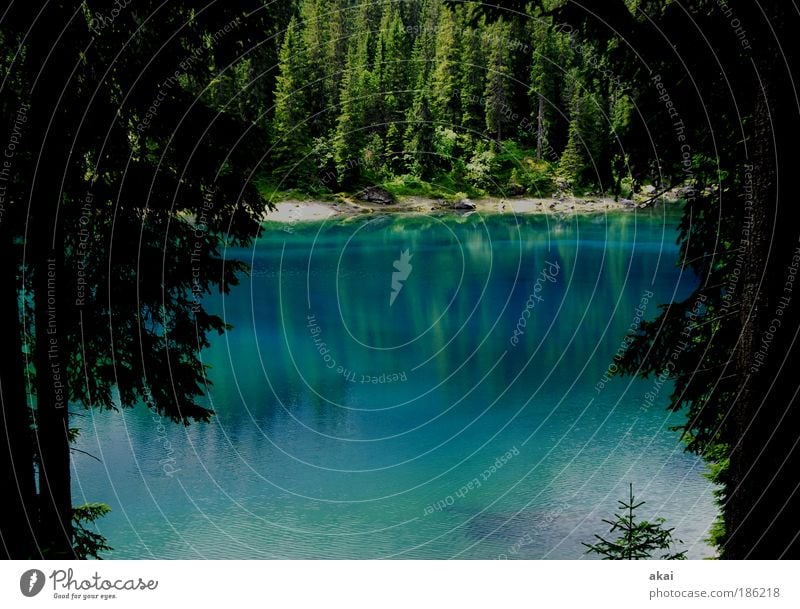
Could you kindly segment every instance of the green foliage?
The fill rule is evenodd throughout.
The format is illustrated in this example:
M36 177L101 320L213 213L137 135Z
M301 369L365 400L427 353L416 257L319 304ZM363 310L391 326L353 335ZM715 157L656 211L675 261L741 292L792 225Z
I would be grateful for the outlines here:
M451 128L447 127L437 126L435 130L434 141L434 149L437 157L443 160L449 162L454 158L457 153L459 144L459 135Z
M461 49L460 65L461 67L459 96L460 100L461 125L474 140L485 130L485 123L483 99L486 77L486 71L481 67L485 65L485 51L479 28L467 29L463 37L463 43Z
M374 177L380 176L383 172L384 164L384 145L383 140L376 131L368 137L365 145L362 151L362 166L365 172Z
M334 51L331 47L329 38L332 34L329 21L331 8L331 2L327 0L303 0L300 5L300 16L302 28L295 24L302 38L301 60L305 63L305 77L303 83L303 98L308 130L311 138L319 137L327 133L333 125L331 110L337 96L331 82L331 62ZM281 61L287 61L284 56ZM294 60L289 59L288 64Z
M564 72L556 68L566 65L572 59L565 35L555 31L547 18L536 15L533 19L531 38L533 49L530 71L530 86L529 93L532 108L535 114L535 120L531 122L536 126L535 137L537 156L552 162L557 159L554 145L558 142L559 136L558 127L564 122L559 110L560 91L564 88Z
M88 503L80 506L73 507L72 512L73 529L72 534L72 545L76 558L83 560L88 558L101 559L100 553L114 550L108 544L106 538L93 530L92 525L100 518L112 511L109 506L103 503Z
M461 181L454 180L448 175L441 176L434 182L428 182L412 175L404 175L387 180L380 185L396 197L413 196L437 199L455 200L462 198L477 197L484 193Z
M641 560L645 559L682 560L686 558L686 551L674 552L672 546L682 541L673 538L672 534L673 528L664 528L665 519L659 518L651 522L645 520L637 521L635 511L645 504L644 500L636 503L631 484L629 488L629 499L619 501L620 511L614 515L614 520L602 520L610 526L609 534L619 533L613 541L595 534L597 542L592 544L582 543L588 548L587 553L595 553L608 560Z
M369 133L375 129L380 115L379 64L375 64L375 53L376 45L371 35L373 14L371 3L362 3L359 7L345 67L340 96L340 112L337 123L334 147L336 166L342 183L355 183L360 173L360 164L352 159L359 159Z
M287 184L296 184L308 175L297 167L298 162L302 166L310 146L308 100L313 98L306 88L310 75L302 33L294 17L290 22L284 37L279 56L279 74L276 80L275 109L273 123L274 143L272 156L278 173Z
M410 172L423 179L428 180L434 175L441 161L435 150L436 129L427 94L424 90L419 95L411 113L407 135L407 160Z
M380 122L380 128L385 134L384 150L385 154L384 162L387 170L392 172L401 170L403 166L405 121L406 113L411 95L409 89L411 75L409 63L402 60L410 54L411 40L406 31L397 3L387 2L385 6L379 34L379 48L382 61L377 67L380 72L379 90L383 101L383 115Z
M525 192L533 196L540 197L546 197L551 195L555 189L553 177L550 167L543 163L534 161L529 158L522 167L512 169L508 182L508 191L513 192L518 188L524 189Z
M263 200L273 203L283 201L332 200L332 194L335 190L335 184L330 180L331 187L329 187L321 181L315 182L313 186L299 187L287 187L286 183L278 183L272 180L271 176L261 176L256 180L255 185Z
M486 190L493 190L497 187L497 183L495 179L496 161L497 154L489 149L483 149L476 152L469 161L466 166L465 177L474 187Z
M484 92L485 102L485 114L486 128L489 135L499 142L508 135L512 122L509 116L513 115L511 74L509 69L510 59L508 43L509 35L509 29L501 20L489 27L488 35L489 45L487 65L486 88Z
M495 175L502 190L511 189L516 186L523 188L529 193L542 196L550 194L554 189L555 170L553 164L538 159L536 150L523 147L513 140L505 140L495 158Z
M569 135L566 147L561 156L559 163L559 172L560 176L565 178L572 184L576 184L580 183L584 167L584 145L576 124L572 123L569 130Z
M588 95L583 91L576 87L572 104L567 144L560 160L559 167L559 173L577 186L599 182L599 167L605 148L605 139L603 117L600 111L598 99L594 96Z
M454 12L447 10L443 10L435 45L434 68L431 77L431 82L433 114L437 120L449 125L457 125L460 120L461 109L457 93L460 79L460 67L458 62L461 51L460 46L460 38L455 31L457 27Z
M705 457L709 469L705 474L706 478L715 485L713 495L716 502L722 506L725 502L727 497L727 487L726 483L728 479L730 463L730 447L721 443L710 446ZM726 524L722 514L718 514L709 530L707 542L718 547L723 544L726 536Z

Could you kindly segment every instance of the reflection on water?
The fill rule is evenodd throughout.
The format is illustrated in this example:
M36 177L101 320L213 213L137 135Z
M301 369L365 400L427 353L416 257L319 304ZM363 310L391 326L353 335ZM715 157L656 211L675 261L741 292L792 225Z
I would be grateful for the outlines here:
M710 554L702 541L715 513L701 462L684 453L677 434L669 429L681 419L663 409L668 392L663 388L654 407L642 408L653 381L604 377L638 308L652 318L658 304L688 295L693 282L675 267L677 210L578 218L382 217L268 230L252 250L226 252L253 264L253 276L227 296L210 303L236 328L203 354L213 383L208 398L218 416L208 425L164 426L146 410L92 414L79 447L101 457L102 464L75 454L76 501L104 500L115 510L100 525L118 557L297 558L577 558L627 491L628 481L647 503L644 516L665 516L696 558Z

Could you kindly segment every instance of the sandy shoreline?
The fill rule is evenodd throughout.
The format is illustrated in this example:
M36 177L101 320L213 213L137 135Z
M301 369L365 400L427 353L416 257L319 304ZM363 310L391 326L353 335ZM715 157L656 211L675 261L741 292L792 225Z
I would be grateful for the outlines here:
M470 200L475 206L475 210L457 210L451 205L438 200L419 197L406 197L396 203L389 205L365 203L349 198L331 202L311 201L286 201L275 204L277 208L264 214L264 221L281 223L314 222L334 218L343 218L361 215L394 213L427 215L434 214L465 214L469 213L522 215L531 214L549 214L562 215L603 213L611 211L627 211L639 208L639 204L602 197L567 198L562 199L548 198L485 198Z

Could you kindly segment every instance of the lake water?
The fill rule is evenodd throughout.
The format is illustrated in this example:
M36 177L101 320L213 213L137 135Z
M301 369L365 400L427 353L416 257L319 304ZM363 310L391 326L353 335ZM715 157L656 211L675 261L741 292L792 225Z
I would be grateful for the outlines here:
M373 217L281 228L273 225L250 251L226 251L228 257L249 260L255 271L230 293L208 303L235 327L203 354L213 384L207 397L217 414L210 423L183 427L162 421L144 408L90 414L76 422L84 428L78 447L98 457L101 463L77 452L73 457L75 502L106 501L113 509L98 527L115 549L108 558L586 558L582 544L608 529L600 519L610 517L632 482L636 496L647 501L641 516L666 518L694 559L712 554L703 541L716 514L702 461L685 453L678 433L669 429L682 418L665 410L670 387L627 377L603 380L638 307L654 318L658 304L686 297L695 280L675 267L678 209L661 209L581 217ZM644 395L658 393L652 407Z

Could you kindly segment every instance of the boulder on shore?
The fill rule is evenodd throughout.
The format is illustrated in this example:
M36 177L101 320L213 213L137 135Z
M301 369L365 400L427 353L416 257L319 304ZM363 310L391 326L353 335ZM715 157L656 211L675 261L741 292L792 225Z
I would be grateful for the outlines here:
M476 209L476 205L469 199L459 199L453 206L453 209L457 210L470 211Z
M362 201L384 205L389 205L395 202L394 196L387 190L378 186L368 186L356 195L356 198Z

